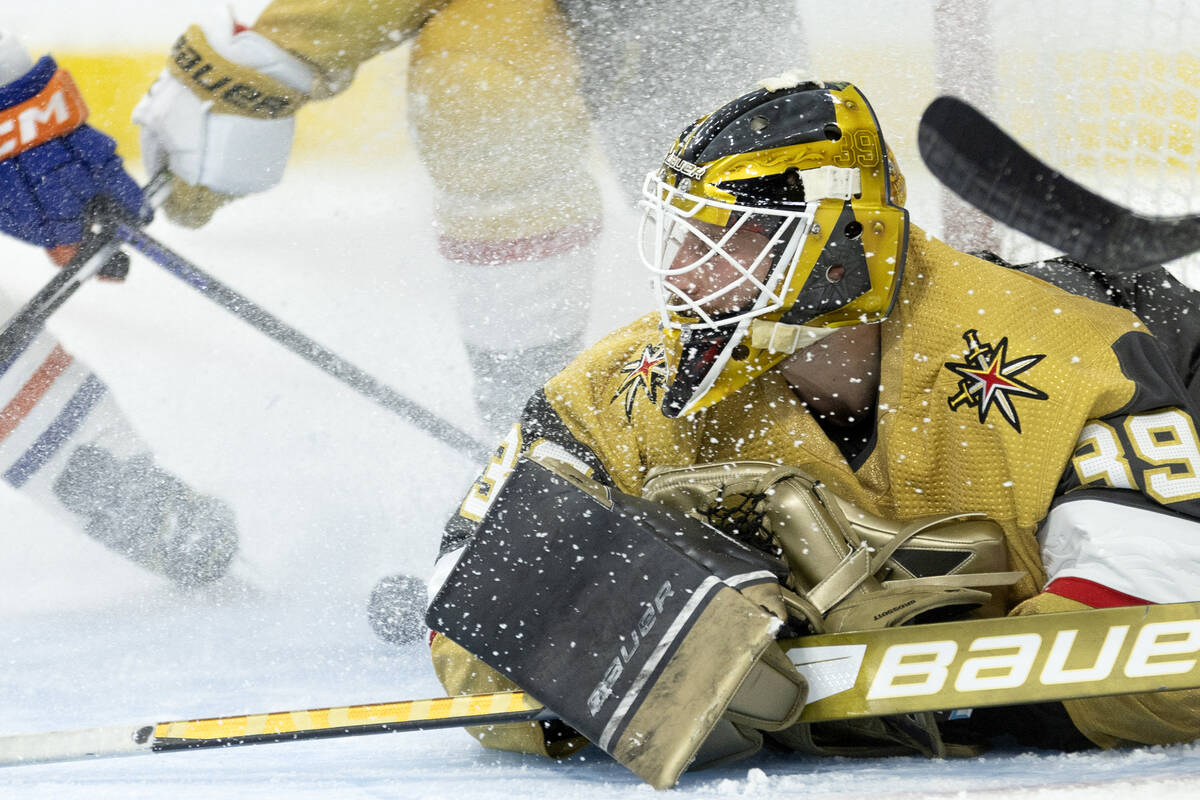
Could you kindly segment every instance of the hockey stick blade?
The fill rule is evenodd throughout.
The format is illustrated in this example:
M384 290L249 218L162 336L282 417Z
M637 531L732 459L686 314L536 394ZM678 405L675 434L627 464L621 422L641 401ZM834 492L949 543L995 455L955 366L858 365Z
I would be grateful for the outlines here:
M1095 194L1036 158L977 109L957 98L944 95L931 102L919 124L918 147L925 164L940 181L967 202L997 220L1083 262L1100 267L1110 273L1133 273L1200 251L1200 215L1153 217L1139 214Z
M808 701L800 721L816 722L928 711L939 711L1200 687L1200 603L1179 603L1030 616L941 623L812 636L782 642L791 660L808 681ZM521 691L456 697L64 731L0 736L0 767L163 752L555 718L553 714Z

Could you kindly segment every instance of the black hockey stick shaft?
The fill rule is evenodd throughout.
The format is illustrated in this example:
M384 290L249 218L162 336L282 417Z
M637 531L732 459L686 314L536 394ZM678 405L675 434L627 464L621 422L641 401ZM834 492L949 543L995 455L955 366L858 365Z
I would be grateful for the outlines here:
M77 291L82 284L99 270L101 266L119 250L119 246L110 241L94 241L85 246L81 246L74 257L23 306L5 324L0 334L0 373L5 372L42 330L50 316Z
M71 297L83 283L101 271L110 260L127 257L120 250L120 242L116 240L118 217L111 203L101 199L89 204L85 212L84 235L73 257L20 309L0 328L0 374L6 371L44 327L49 317ZM143 189L148 206L155 207L160 203L170 182L170 175L164 171L155 175Z
M399 393L348 361L286 323L148 235L137 227L120 224L117 233L118 238L185 283L222 307L343 383L398 415L439 440L480 460L485 459L491 450L486 445L443 418Z
M921 156L933 175L964 200L999 221L1081 261L1104 268L1109 273L1133 273L1200 251L1200 215L1153 217L1134 212L1096 194L1039 160L978 110L958 98L942 96L932 102L920 120L918 143Z

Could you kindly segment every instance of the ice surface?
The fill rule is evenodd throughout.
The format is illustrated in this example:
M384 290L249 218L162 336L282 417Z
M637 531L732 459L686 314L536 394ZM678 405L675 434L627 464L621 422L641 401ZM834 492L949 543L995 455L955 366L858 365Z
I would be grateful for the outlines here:
M87 285L55 315L51 326L67 348L98 370L165 467L234 505L242 533L241 582L191 594L179 592L56 522L6 487L0 487L0 734L407 699L441 694L422 644L400 649L375 639L364 610L373 582L396 571L428 576L442 523L478 466L332 380L137 256L124 285ZM455 335L449 288L435 266L427 181L413 163L390 159L377 174L293 169L280 189L227 209L205 230L191 233L158 221L151 233L315 339L456 423L474 431L466 358ZM561 764L484 750L460 730L448 730L0 769L0 798L396 798L651 797L659 795L593 748ZM1146 796L1168 800L1200 795L1200 748L1186 746L1082 755L1005 752L965 761L815 759L772 755L684 778L672 797L1087 798ZM915 115L933 95L927 63L896 70L887 58L912 52L905 44L930 28L930 5L863 0L832 12L816 3L801 6L814 43L811 68L833 78L851 78L867 89L906 171L914 222L939 232L938 196L914 156ZM6 8L1 22L35 46L160 48L195 18L199 0L45 0ZM636 264L631 215L609 185L604 262L596 275L591 332L593 337L645 310L644 278ZM26 299L53 274L42 253L0 238L0 292ZM252 19L266 0L232 2L238 19ZM881 74L863 74L876 61Z
M0 734L405 699L441 694L422 644L399 649L376 639L366 621L365 601L375 579L396 571L427 576L443 519L474 473L475 465L317 371L148 262L136 257L126 285L88 284L53 318L53 330L107 380L125 409L166 466L234 504L243 534L244 562L238 569L252 581L191 594L179 592L57 524L10 490L0 494L6 524L0 530L0 639L3 643ZM424 179L412 163L372 176L296 171L282 189L223 211L208 229L191 233L157 221L151 231L203 267L324 344L463 427L473 428L465 358L452 330L448 292L428 257L434 248ZM462 731L448 730L0 769L0 798L466 797L471 798L653 796L655 792L593 748L563 763L484 751ZM1194 796L1200 783L1200 749L1188 746L1085 755L1004 752L969 761L811 759L771 755L710 772L685 775L674 797L938 797L1093 798L1153 792L1157 800ZM633 218L610 186L605 263L596 278L593 336L646 308L632 237ZM27 298L51 273L38 250L0 241L0 290ZM918 204L916 219L931 220Z

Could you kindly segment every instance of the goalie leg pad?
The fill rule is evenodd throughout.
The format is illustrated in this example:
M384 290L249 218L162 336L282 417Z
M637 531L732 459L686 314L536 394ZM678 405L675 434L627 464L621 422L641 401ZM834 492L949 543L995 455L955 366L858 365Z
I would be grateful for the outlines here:
M792 724L804 702L804 679L772 654L765 663L779 675L755 672L755 666L774 643L783 623L733 587L779 581L781 564L680 513L524 458L519 461L430 607L427 622L538 698L566 722L656 788L672 786L736 697L735 720L772 726ZM768 709L767 694L781 698L779 711Z
M807 686L779 644L768 646L730 702L725 714L726 719L743 727L763 731L775 731L785 729L794 723L803 710L806 698Z
M753 754L762 747L764 731L771 732L787 729L795 725L803 711L807 697L807 684L779 645L771 644L764 652L730 702L723 717L704 742L689 769L704 769L722 765Z
M930 518L899 523L878 520L846 503L798 469L767 462L718 463L652 471L644 487L645 496L709 521L740 539L784 558L790 568L789 583L811 607L809 622L816 631L864 630L963 615L994 598L987 593L969 589L943 576L922 574L920 580L897 560L901 546L912 545L907 554L919 551L933 555L932 562L960 558L957 569L982 560L979 555L990 552L989 566L1004 556L1002 532L993 522L971 519L963 523L956 517ZM1018 576L1007 572L961 580L962 585L992 581L1012 583ZM906 580L884 584L878 576L890 573ZM957 535L946 535L947 528L969 527Z

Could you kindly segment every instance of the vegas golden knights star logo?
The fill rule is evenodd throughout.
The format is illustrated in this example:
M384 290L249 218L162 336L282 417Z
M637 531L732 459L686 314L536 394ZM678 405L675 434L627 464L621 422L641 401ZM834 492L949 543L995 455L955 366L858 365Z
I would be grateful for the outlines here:
M1021 432L1019 417L1013 403L1013 397L1026 397L1038 400L1047 400L1048 394L1014 377L1032 368L1044 358L1044 353L1007 360L1007 336L995 344L982 344L973 328L962 335L968 346L966 363L945 362L945 367L960 376L957 393L948 399L950 407L956 410L962 405L977 409L980 423L986 422L989 413L994 407L1017 432Z
M620 398L624 398L624 407L627 419L631 419L635 400L640 389L652 405L658 405L660 393L665 382L667 374L665 350L662 346L646 345L638 358L624 365L619 372L625 376L610 402L615 402Z

